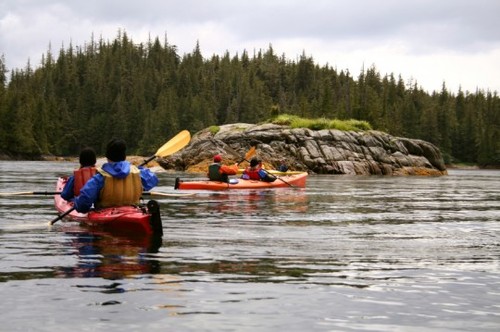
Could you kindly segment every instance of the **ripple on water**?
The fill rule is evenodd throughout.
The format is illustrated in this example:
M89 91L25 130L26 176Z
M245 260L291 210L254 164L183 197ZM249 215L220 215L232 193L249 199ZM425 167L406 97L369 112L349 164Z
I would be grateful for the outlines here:
M46 224L55 214L51 197L1 197L0 222L0 284L3 300L0 304L5 329L65 331L69 329L85 330L94 327L104 330L162 330L167 326L173 330L242 330L363 330L406 331L429 330L442 331L465 330L496 331L500 328L499 306L500 208L500 172L469 172L451 171L449 176L439 178L310 176L306 189L253 192L198 192L193 197L159 198L165 234L160 243L146 239L124 238L92 231L71 223L58 223L49 229ZM73 163L28 164L3 162L2 191L52 190L56 177L73 168ZM159 191L172 191L175 174L161 173Z

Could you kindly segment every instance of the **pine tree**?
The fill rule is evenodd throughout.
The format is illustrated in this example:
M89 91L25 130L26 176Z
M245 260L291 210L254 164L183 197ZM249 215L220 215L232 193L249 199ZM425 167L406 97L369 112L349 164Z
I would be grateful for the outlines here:
M203 59L199 41L192 52L179 57L175 46L168 45L166 35L163 45L158 38L150 38L146 44L134 44L125 31L119 30L115 39L108 41L92 36L90 42L80 47L61 48L55 61L50 46L39 67L34 71L29 61L25 68L12 70L8 81L4 57L0 57L0 150L5 153L33 156L46 153L76 155L83 145L93 146L102 155L107 141L113 136L120 136L129 142L130 152L152 152L169 137L184 129L194 132L209 126L237 122L259 123L276 115L286 113L308 117L368 120L375 130L383 130L395 135L428 140L438 145L448 159L492 165L499 165L499 98L496 93L484 92L450 94L444 82L441 91L428 94L411 79L406 85L402 78L392 74L381 77L374 64L366 70L364 66L356 80L347 70L338 70L327 65L320 67L304 51L297 61L288 61L284 54L279 57L270 44L268 49L255 51L251 57L245 50L240 56L227 53Z

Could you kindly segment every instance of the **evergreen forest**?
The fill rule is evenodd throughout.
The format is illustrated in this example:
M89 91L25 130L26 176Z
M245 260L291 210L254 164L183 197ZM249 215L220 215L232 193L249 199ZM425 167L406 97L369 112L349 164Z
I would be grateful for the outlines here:
M443 82L441 91L426 92L413 80L407 82L393 74L382 76L374 65L355 74L326 65L320 66L304 53L294 61L276 53L270 44L269 49L233 55L227 53L203 59L198 42L191 53L179 55L176 47L157 37L145 43L135 44L124 31L119 31L113 41L93 38L86 45L63 47L55 55L50 48L35 69L29 61L23 69L7 70L3 54L0 59L0 154L20 158L35 158L42 155L75 156L83 146L92 146L102 156L107 141L114 136L127 140L130 154L152 155L165 142L185 128L193 133L209 126L240 122L258 124L282 113L307 118L352 119L367 121L373 129L404 137L422 139L433 143L441 149L447 163L471 163L487 166L500 166L500 100L497 92L479 90L451 93Z

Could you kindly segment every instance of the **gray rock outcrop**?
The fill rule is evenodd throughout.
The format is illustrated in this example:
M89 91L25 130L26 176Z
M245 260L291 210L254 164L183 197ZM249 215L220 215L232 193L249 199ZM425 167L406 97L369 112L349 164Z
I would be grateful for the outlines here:
M286 126L271 124L254 125L242 123L220 126L219 131L213 135L208 128L194 135L189 145L179 152L159 161L161 166L168 169L205 172L214 154L220 153L224 155L225 163L238 162L252 146L256 146L257 156L263 161L267 168L277 168L283 159L292 170L300 170L323 174L376 175L440 175L447 174L442 155L436 146L426 141L392 136L378 131L366 131L362 132L331 130L312 130L304 128L292 129Z

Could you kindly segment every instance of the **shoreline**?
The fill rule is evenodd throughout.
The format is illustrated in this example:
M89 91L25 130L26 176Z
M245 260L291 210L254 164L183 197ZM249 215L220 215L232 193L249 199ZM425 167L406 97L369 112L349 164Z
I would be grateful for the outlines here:
M469 165L455 164L451 164L449 165L445 165L447 169L469 170L498 170L500 169L500 165L496 166L489 166L481 167L478 165Z
M0 161L35 161L66 162L72 162L79 163L79 156L74 157L68 156L65 157L61 156L41 156L38 158L15 158L5 155L0 155ZM135 165L139 165L149 157L133 155L129 156L125 159ZM106 162L106 158L103 156L97 156L97 160L96 165L101 165ZM154 160L148 163L147 166L150 167L161 166Z
M64 156L58 156L46 155L35 158L31 157L27 158L24 156L13 157L5 154L0 154L0 161L44 161L67 162L78 162L79 158L78 157ZM496 166L490 166L482 167L478 165L452 164L447 164L445 169L470 170L487 170L489 169L496 170L500 169L500 165ZM143 161L147 159L147 157L134 155L129 155L126 159L135 165L139 165ZM153 167L160 166L157 161L152 161L148 163L148 167ZM101 164L105 162L105 157L98 157L98 163L96 164Z

